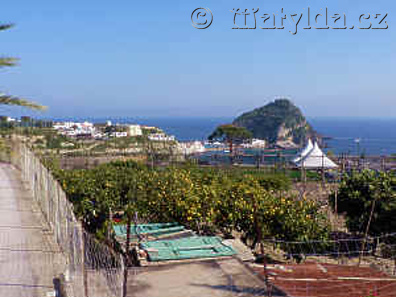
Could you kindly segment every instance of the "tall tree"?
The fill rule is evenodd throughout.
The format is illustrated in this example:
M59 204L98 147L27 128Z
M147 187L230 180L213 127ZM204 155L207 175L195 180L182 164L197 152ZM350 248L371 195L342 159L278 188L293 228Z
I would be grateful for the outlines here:
M30 101L10 95L4 94L0 92L0 105L13 105L25 107L37 110L44 110L46 107ZM16 58L4 57L0 57L0 68L16 66L17 59ZM0 24L0 31L3 31L9 29L14 26L11 24Z
M215 131L207 138L210 140L217 140L226 142L228 144L230 152L230 156L232 156L234 144L236 144L248 139L252 139L252 133L245 128L244 127L240 127L230 124L224 124L226 125L221 125L217 127Z

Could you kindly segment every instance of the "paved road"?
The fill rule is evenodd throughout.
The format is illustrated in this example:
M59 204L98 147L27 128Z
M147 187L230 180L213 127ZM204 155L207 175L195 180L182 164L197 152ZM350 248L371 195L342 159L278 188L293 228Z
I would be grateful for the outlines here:
M33 201L30 194L25 190L16 170L9 165L0 163L0 297L18 297L22 296L31 297L40 297L53 296L54 288L54 278L60 274L61 260L61 255L52 241L51 235L46 228L44 223L41 219L41 215Z
M268 293L266 289L264 281L257 277L251 270L234 258L229 259L202 261L194 261L190 263L174 264L160 266L132 268L130 270L130 276L128 284L128 297L199 297L205 296L216 297L267 297ZM272 293L272 297L281 297L286 295L275 288Z

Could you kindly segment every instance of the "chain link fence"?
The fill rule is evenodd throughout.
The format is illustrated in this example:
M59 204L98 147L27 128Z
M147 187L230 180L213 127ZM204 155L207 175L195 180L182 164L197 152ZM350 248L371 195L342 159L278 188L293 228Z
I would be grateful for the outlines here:
M73 205L68 201L65 193L58 182L54 178L49 170L43 165L38 157L22 142L14 139L11 144L11 152L8 158L2 158L7 160L21 171L23 180L32 192L34 199L38 205L55 239L67 261L67 265L64 277L66 297L122 297L124 265L123 257L85 231L81 223L76 218L73 211Z

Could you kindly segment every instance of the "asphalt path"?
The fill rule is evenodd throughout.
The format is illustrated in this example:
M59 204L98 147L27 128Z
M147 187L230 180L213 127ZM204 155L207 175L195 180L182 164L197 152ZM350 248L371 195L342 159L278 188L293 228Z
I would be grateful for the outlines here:
M18 297L22 296L31 297L43 297L54 296L54 280L60 275L61 259L61 255L58 248L53 242L51 234L42 218L41 213L33 201L31 193L25 189L17 171L10 165L0 163L0 297Z

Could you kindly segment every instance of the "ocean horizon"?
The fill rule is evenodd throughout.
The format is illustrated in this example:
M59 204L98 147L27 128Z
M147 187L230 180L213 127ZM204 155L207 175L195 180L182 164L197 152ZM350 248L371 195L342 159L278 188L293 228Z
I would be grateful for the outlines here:
M358 153L368 155L387 155L396 154L396 118L363 118L311 117L307 117L308 121L318 133L326 137L326 146L325 151L330 150L336 154L342 154L344 153L356 155ZM143 125L156 126L164 130L167 134L174 135L180 141L191 141L195 140L204 141L218 125L232 122L233 117L130 117L114 117L79 117L47 118L56 121L82 121L87 120L95 123L104 122L109 120L115 123L134 123ZM359 144L355 141L359 138Z

